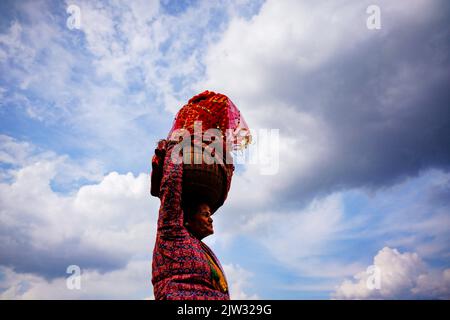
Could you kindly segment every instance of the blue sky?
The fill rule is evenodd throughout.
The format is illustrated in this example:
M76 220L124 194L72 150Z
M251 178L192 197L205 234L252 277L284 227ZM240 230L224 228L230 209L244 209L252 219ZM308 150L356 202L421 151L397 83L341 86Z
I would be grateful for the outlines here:
M150 160L157 140L167 135L176 111L192 96L207 89L226 94L238 106L255 134L267 129L279 129L279 151L270 161L279 163L275 174L262 174L263 163L239 164L227 202L215 215L215 234L205 239L223 263L233 299L409 299L450 298L450 165L449 26L450 7L446 1L379 1L381 28L372 30L367 27L369 1L158 1L2 1L0 8L0 298L7 299L64 298L152 299L151 260L159 201L149 195ZM68 265L77 265L82 269L81 290L69 290L66 285ZM381 271L381 288L369 289L367 267L374 265ZM80 28L68 28L68 5L76 5L80 10Z

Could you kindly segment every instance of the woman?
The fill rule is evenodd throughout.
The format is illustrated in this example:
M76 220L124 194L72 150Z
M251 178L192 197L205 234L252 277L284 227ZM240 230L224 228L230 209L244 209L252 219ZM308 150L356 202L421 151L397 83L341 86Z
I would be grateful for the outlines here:
M160 191L161 205L159 213L157 236L153 255L152 272L152 280L156 300L188 300L206 299L223 300L229 300L228 285L222 268L219 261L209 247L200 240L213 233L212 213L208 203L201 203L185 206L183 211L181 195L182 189L183 164L174 164L171 160L172 145L167 148L164 164L164 172L161 183Z
M229 300L229 294L227 282L222 268L219 261L212 251L201 239L213 234L212 215L217 208L202 200L192 203L182 202L182 192L183 164L172 161L172 152L177 142L170 140L172 132L179 129L185 129L194 134L193 128L194 121L201 120L205 125L203 130L213 127L220 129L223 133L230 128L232 133L232 141L225 141L226 144L245 146L250 140L249 130L239 111L226 96L209 91L205 91L189 100L188 104L183 107L177 115L167 143L163 139L159 144L152 162L152 195L160 197L161 203L159 214L156 243L153 254L152 271L152 281L156 300L199 300L204 299ZM234 166L228 163L222 164L226 175L226 190L225 199L231 184ZM244 134L237 134L244 130Z

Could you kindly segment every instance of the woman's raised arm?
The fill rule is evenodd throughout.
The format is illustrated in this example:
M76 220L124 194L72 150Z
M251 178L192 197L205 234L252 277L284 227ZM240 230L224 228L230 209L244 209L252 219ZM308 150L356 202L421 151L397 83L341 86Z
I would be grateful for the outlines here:
M176 240L185 238L188 234L188 232L183 223L182 195L183 164L177 164L172 161L171 156L173 148L168 148L164 162L163 176L161 183L160 194L161 204L159 212L158 225L158 233L163 238Z

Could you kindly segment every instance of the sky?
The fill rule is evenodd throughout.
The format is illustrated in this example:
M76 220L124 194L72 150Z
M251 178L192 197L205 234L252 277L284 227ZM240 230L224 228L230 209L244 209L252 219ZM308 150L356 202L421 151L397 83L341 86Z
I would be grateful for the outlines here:
M227 201L214 215L215 234L205 239L224 267L232 299L450 299L450 41L450 2L442 0L362 1L351 0L291 1L256 0L212 1L30 1L0 1L0 299L152 299L151 262L160 200L149 195L151 159L157 141L167 136L176 112L193 96L205 90L226 94L242 112L256 139L248 150L260 156L256 160L238 162ZM73 287L71 265L80 270L78 286ZM274 143L264 143L264 132L278 132Z

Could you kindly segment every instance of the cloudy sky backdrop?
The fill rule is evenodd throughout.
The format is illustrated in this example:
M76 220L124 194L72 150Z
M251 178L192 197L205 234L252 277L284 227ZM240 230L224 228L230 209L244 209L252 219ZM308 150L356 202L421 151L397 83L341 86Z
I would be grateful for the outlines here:
M279 162L275 174L262 174L262 163L238 165L227 203L215 214L215 235L206 239L224 265L234 299L339 299L356 298L395 299L450 298L450 3L444 0L312 1L241 0L229 1L37 1L0 1L0 299L30 299L47 298L80 299L103 298L152 299L151 262L159 200L149 195L150 160L157 140L167 135L176 111L192 96L206 89L227 94L240 109L255 134L264 129L279 129L279 155L268 162ZM68 265L78 265L82 270L81 290L69 290L66 285ZM380 9L381 29L369 29L367 8L375 3ZM67 7L75 4L80 10L80 28L69 28ZM369 287L371 266L380 272L381 280L378 288Z

